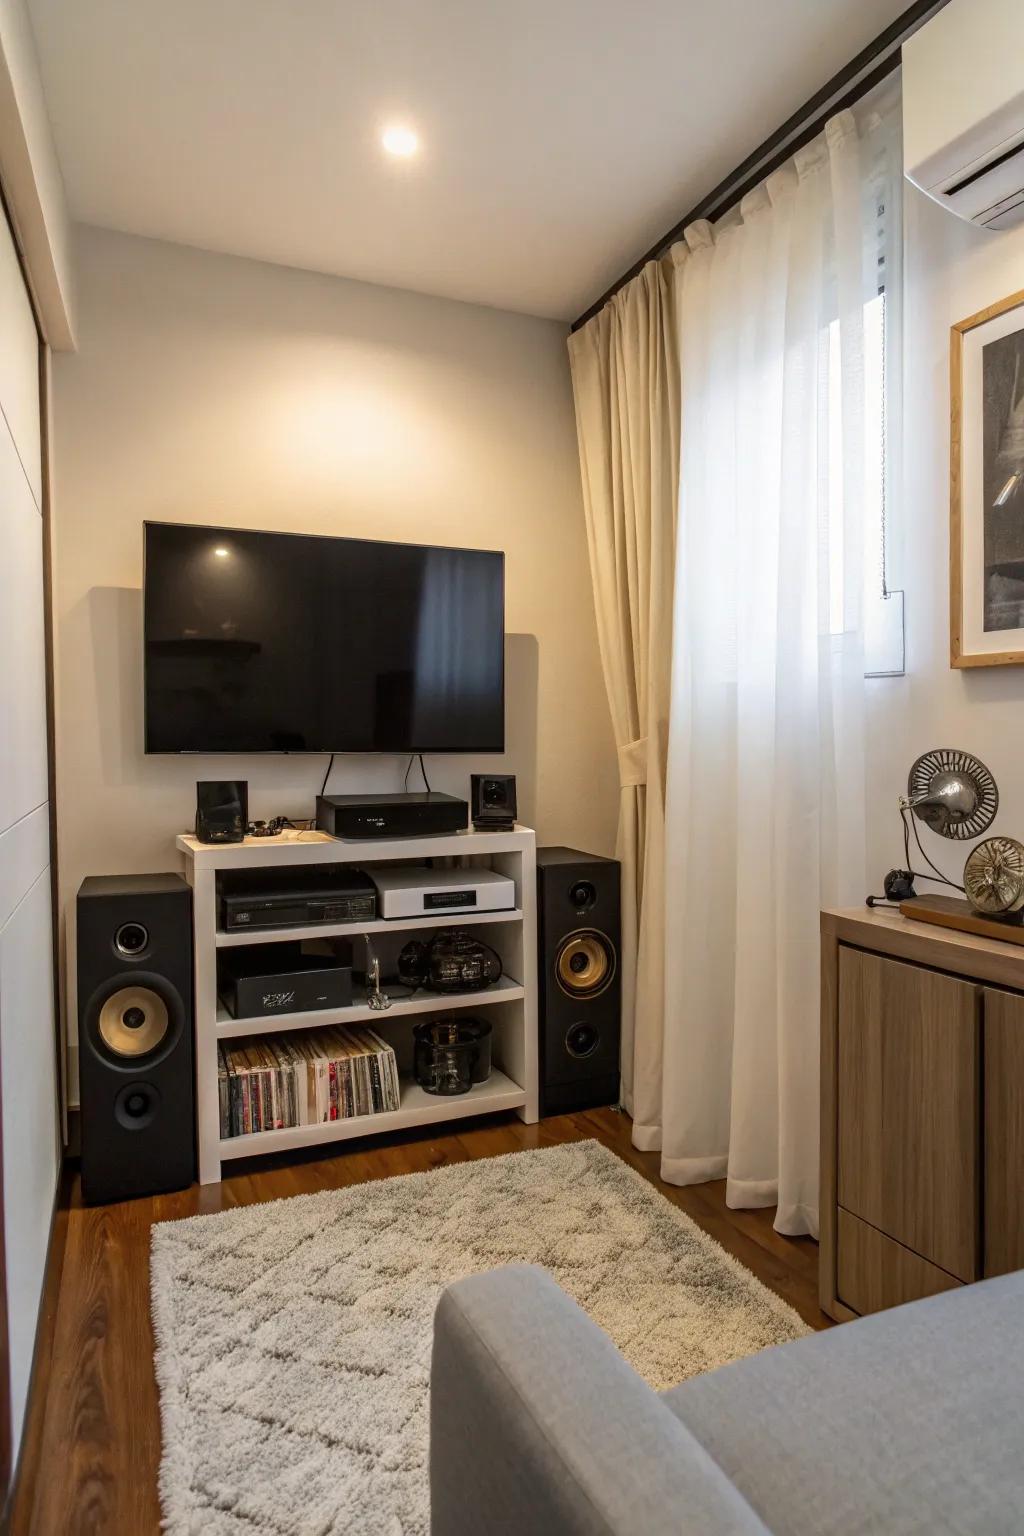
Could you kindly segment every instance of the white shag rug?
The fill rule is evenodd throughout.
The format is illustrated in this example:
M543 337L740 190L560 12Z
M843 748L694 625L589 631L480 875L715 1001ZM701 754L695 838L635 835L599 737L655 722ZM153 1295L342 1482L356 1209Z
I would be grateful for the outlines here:
M151 1283L163 1441L160 1487L165 1529L173 1536L420 1536L428 1532L428 1387L433 1313L441 1288L459 1277L517 1261L546 1266L655 1389L667 1388L684 1378L808 1332L798 1315L619 1158L593 1140L507 1155L154 1226L152 1238Z

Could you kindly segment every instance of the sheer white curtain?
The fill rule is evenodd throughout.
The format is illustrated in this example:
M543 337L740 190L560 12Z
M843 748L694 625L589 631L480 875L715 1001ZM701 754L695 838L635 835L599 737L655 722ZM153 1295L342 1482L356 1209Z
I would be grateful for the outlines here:
M701 222L685 232L689 258L676 267L681 369L681 447L666 819L666 983L661 1118L662 1176L678 1185L726 1176L729 1206L778 1206L777 1230L793 1234L817 1231L818 1109L818 915L821 904L857 903L864 897L863 630L865 475L878 448L865 440L864 348L879 277L873 266L877 143L888 122L845 112L717 228Z

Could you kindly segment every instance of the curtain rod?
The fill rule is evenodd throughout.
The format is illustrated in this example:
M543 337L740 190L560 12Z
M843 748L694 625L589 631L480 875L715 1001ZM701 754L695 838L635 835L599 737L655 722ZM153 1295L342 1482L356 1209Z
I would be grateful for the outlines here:
M900 65L902 43L949 0L917 0L822 87L666 233L570 325L573 333L595 316L613 296L637 276L649 261L662 257L690 224L701 219L715 220L735 206L743 197L821 131L829 117L853 104Z

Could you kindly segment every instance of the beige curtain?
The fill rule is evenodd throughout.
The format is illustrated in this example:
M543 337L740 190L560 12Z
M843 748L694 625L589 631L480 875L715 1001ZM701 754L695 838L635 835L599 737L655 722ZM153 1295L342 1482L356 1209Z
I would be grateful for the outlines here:
M618 751L621 788L617 851L622 867L622 968L623 990L622 1099L634 1122L633 1141L640 1148L660 1147L664 1001L664 823L680 412L674 265L687 257L683 247L662 263L652 262L593 319L569 338L584 500L601 657Z

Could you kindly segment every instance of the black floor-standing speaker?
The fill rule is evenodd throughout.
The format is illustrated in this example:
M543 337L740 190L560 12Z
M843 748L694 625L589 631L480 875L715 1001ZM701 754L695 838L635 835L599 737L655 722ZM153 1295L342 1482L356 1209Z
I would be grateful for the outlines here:
M87 1203L103 1203L184 1188L193 1181L195 1170L195 1127L193 1069L192 901L190 888L178 874L89 877L83 882L77 897L77 942L82 1192Z
M540 1109L543 1116L617 1103L619 1094L619 1059L621 1024L620 927L620 867L617 861L562 847L537 849L539 1021L540 1027Z

